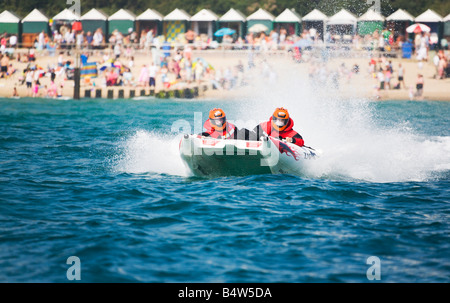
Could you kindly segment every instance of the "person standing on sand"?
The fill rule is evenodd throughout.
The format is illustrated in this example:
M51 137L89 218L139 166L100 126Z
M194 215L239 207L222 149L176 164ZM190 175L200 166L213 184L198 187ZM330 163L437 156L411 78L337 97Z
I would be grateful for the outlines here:
M33 98L38 97L39 87L39 86L36 81L33 82L32 91L32 96Z
M6 77L7 75L8 68L9 62L9 57L5 54L4 56L0 55L0 74L0 78Z
M398 79L399 85L401 82L403 86L406 90L406 86L404 80L404 74L405 70L401 63L399 63L398 74Z
M26 73L25 80L28 93L28 96L31 96L32 94L32 87L33 77L33 73L29 68Z
M424 80L424 79L422 74L418 74L418 76L416 82L416 92L414 96L417 97L419 97L419 99L423 99Z
M380 90L384 90L384 81L385 81L383 69L381 68L380 68L378 73L377 76L379 83L379 88Z
M152 85L155 89L156 85L156 76L158 72L158 68L155 64L154 61L151 66L149 68L149 86L152 87Z
M386 66L385 75L385 85L386 89L391 89L390 81L391 79L391 71L388 65Z
M145 87L149 84L148 79L149 81L149 72L147 66L144 64L141 69L140 75L138 81L139 85L145 86Z

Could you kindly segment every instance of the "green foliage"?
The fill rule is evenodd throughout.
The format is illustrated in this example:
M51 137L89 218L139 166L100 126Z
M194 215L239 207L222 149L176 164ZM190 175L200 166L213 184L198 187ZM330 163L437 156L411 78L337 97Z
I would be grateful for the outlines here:
M241 11L247 15L252 13L261 7L276 15L280 14L285 8L293 8L301 15L305 15L315 8L320 10L330 16L344 8L359 16L365 12L371 5L367 4L365 0L169 0L165 1L157 0L116 0L112 1L108 0L81 0L82 15L92 8L102 9L106 13L110 15L122 8L128 9L136 14L140 14L148 8L155 9L164 15L169 13L176 8L184 9L187 12L192 15L204 8L210 9L220 16L232 7ZM382 13L386 16L390 14L399 8L403 8L415 16L420 14L430 8L445 17L450 11L450 1L446 0L381 0L381 5ZM67 5L65 0L0 0L0 12L6 9L16 13L20 16L24 17L35 8L39 9L51 18L64 9L72 5Z

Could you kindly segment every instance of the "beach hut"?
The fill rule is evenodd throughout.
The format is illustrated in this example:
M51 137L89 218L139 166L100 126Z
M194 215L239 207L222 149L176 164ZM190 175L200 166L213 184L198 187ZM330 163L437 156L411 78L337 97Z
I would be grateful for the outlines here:
M183 10L177 8L166 16L164 18L164 32L167 41L174 41L178 35L185 33L188 27L191 16Z
M190 20L191 22L191 28L198 34L196 35L205 34L210 38L214 37L213 36L213 34L216 29L215 23L218 21L218 16L210 10L206 9L203 9L197 13L193 16L192 16Z
M320 11L316 9L315 9L309 13L302 18L302 24L304 29L309 30L313 28L313 29L317 30L317 32L321 38L322 40L324 36L325 24L327 22L328 18L325 14Z
M280 15L276 17L274 21L275 28L278 32L282 27L286 29L288 35L298 35L300 31L301 21L301 17L296 13L294 9L290 9L286 8Z
M443 34L443 28L442 24L444 20L443 20L442 16L441 16L429 8L428 10L423 13L415 18L415 22L424 24L430 27L430 33L437 33L439 37L439 41L442 38Z
M230 10L225 13L221 18L220 16L218 23L220 28L230 28L236 31L237 35L242 38L244 37L245 33L245 27L244 27L246 20L246 16L238 10L231 8Z
M330 34L335 35L339 37L342 35L346 36L350 36L354 34L356 29L357 19L355 15L344 9L341 9L340 11L328 19L327 26L327 30Z
M406 11L401 9L399 9L387 17L386 18L387 23L387 27L390 31L394 33L394 37L396 38L399 36L407 36L406 29L406 28L414 22L414 17Z
M55 16L53 18L52 29L53 31L57 30L61 32L61 34L64 34L65 30L60 30L62 26L66 27L66 30L71 29L72 29L72 23L75 21L80 20L80 16L74 13L73 11L66 8Z
M43 31L48 34L49 32L49 19L41 12L37 9L35 9L22 19L22 42L24 47L29 47L33 45L35 39L39 33Z
M107 32L108 19L108 15L107 15L103 12L94 8L88 12L81 17L81 21L83 30L86 34L89 30L92 34L100 28L105 35L108 31Z
M20 32L20 19L18 16L11 12L7 10L4 10L0 15L0 34L6 33L10 34L14 34L18 36L19 36Z
M255 12L247 17L247 31L254 26L259 24L264 26L268 29L264 32L267 34L273 29L273 24L275 17L271 14L265 10L261 8L260 8Z
M358 18L358 24L357 22L358 30L358 34L362 36L371 34L377 30L381 32L383 30L385 18L379 13L372 9L370 9L364 14Z
M120 33L124 34L128 34L130 27L134 32L135 28L135 22L136 16L131 12L125 9L121 9L115 13L108 18L108 33L111 34L114 30L118 30Z
M448 15L443 19L444 23L444 36L448 38L446 39L450 38L450 14Z
M67 9L65 9L53 17L53 21L63 21L72 22L80 19L80 16L74 13L73 11L66 8Z
M145 11L137 17L136 18L136 29L139 34L143 31L148 32L149 30L153 30L153 35L156 36L160 35L162 31L162 27L163 15L158 12L158 11L152 9L148 9Z

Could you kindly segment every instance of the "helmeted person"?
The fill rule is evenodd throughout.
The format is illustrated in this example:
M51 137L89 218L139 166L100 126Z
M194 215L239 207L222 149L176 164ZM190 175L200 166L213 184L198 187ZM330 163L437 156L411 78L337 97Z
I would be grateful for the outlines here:
M281 107L275 110L273 114L268 121L262 123L256 126L253 131L253 135L256 136L256 140L260 140L261 137L265 135L276 138L281 140L284 139L288 142L295 144L301 147L304 145L304 141L301 135L293 129L294 123L287 110Z
M201 134L203 136L216 138L221 139L241 139L243 140L248 139L249 131L246 129L239 130L236 126L231 123L227 121L225 112L219 108L215 108L209 112L209 119L205 121L203 127L207 130Z

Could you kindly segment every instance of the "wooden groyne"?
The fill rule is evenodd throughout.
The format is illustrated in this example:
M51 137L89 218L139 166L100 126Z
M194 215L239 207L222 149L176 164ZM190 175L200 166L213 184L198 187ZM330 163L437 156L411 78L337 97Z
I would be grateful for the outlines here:
M97 88L99 87L82 88L80 96L82 98L126 99L130 99L138 97L154 97L160 99L176 98L183 99L194 99L203 96L205 92L212 87L206 84L201 84L203 85L180 88L172 88L155 90L154 88L136 87L107 87Z

